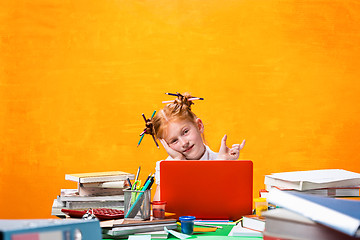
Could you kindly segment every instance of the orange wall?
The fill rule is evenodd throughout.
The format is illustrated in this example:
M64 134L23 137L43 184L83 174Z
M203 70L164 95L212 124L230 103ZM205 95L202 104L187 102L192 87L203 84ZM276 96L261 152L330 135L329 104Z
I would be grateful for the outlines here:
M166 157L166 151L156 149L148 135L137 149L139 134L144 126L141 112L148 116L162 105L161 101L170 99L164 92L188 91L206 100L198 103L192 109L204 120L207 140L212 149L218 150L222 135L227 132L229 144L239 143L245 138L247 143L241 154L241 159L251 159L254 163L254 196L263 185L264 175L274 172L326 168L340 168L360 172L359 156L360 142L360 80L360 32L360 5L355 1L238 0L234 1L208 0L154 0L56 1L34 0L9 0L0 2L0 207L0 218L50 218L52 203L62 188L76 188L76 183L63 180L66 173L115 170L121 170L135 173L138 166L142 166L141 179L154 170L155 162Z

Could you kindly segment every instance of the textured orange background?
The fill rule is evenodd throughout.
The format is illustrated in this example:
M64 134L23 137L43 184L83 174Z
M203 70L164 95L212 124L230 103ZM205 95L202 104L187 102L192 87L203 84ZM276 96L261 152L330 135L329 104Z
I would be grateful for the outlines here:
M360 172L360 130L359 121L360 67L360 6L358 1L236 0L232 1L210 0L130 0L74 1L9 0L0 2L0 218L50 218L52 203L62 188L75 188L77 184L63 179L66 173L119 170L135 173L138 166L142 166L142 179L155 170L155 162L168 156L163 149L158 150L149 136L136 148L143 125L142 112L148 116L162 105L161 101L171 99L165 92L188 91L197 96L204 97L206 101L198 102L192 109L205 122L205 136L211 148L217 151L223 134L227 132L229 145L248 140L240 158L254 160L254 196L263 187L264 175L274 172L328 168L340 168Z

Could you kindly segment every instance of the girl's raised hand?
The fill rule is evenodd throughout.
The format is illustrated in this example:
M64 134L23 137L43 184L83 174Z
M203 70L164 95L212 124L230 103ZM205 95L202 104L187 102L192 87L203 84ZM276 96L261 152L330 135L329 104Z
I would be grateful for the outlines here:
M169 156L175 160L186 160L185 156L181 153L177 151L176 151L171 148L170 147L164 139L159 139L161 143L165 149L166 151L169 155Z
M236 144L232 145L232 148L227 147L226 143L227 137L227 135L225 134L221 141L221 144L220 149L218 155L218 159L221 160L236 160L239 158L240 150L244 147L245 143L245 139L241 144Z

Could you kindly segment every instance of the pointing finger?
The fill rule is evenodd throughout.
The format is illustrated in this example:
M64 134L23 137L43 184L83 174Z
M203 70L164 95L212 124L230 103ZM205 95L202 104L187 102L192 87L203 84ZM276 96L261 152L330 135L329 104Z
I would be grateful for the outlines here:
M246 140L245 142L245 138L242 143L240 145L240 150L244 147Z

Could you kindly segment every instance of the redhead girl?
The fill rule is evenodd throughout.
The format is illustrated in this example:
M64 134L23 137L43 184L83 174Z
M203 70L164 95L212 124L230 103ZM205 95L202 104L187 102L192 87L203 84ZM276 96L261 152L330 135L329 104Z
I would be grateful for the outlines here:
M196 116L191 110L191 106L193 103L189 94L185 93L186 94L178 94L178 98L172 103L167 104L164 108L159 111L152 121L156 137L158 138L169 155L166 160L237 160L239 157L239 152L244 146L245 140L240 144L235 144L230 148L226 146L227 134L222 139L220 149L218 153L212 151L204 142L204 125L201 119ZM156 164L156 171L155 176L157 187L154 198L154 200L160 200L160 160Z

